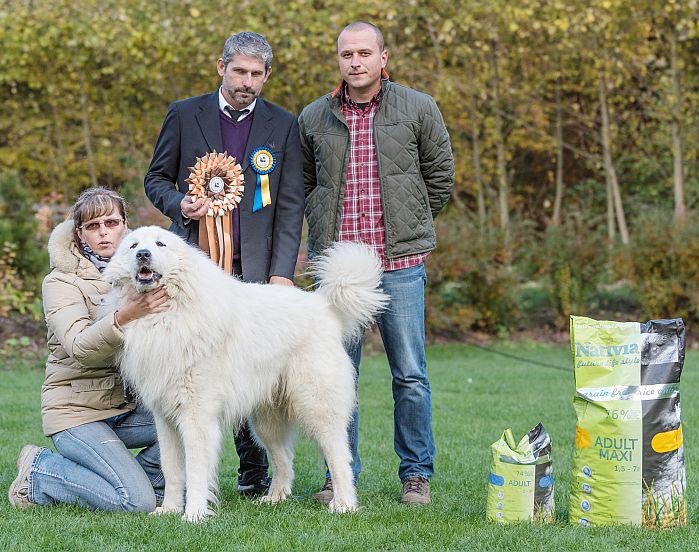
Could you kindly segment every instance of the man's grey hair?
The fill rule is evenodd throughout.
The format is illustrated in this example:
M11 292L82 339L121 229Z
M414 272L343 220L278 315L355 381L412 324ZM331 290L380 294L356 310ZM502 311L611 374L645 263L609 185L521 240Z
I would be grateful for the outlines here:
M382 52L385 47L383 35L380 29L374 25L370 23L359 21L348 24L341 32L340 36L343 32L348 31L369 30L373 31L376 36L377 42L379 47L379 51ZM338 36L338 42L339 40L339 34Z
M266 72L271 68L273 56L272 47L262 35L251 32L242 32L231 36L225 42L222 55L224 65L227 65L235 56L240 55L255 57L264 62Z

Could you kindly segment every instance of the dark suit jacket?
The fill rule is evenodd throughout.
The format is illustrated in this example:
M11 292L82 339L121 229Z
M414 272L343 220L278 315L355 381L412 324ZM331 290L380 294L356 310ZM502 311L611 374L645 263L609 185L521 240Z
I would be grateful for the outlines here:
M245 181L243 197L240 203L240 229L241 261L244 281L262 282L275 275L292 279L300 242L304 208L304 196L299 128L295 115L258 97L244 159L239 161L243 169ZM189 175L188 167L195 165L196 159L212 151L223 152L219 115L218 90L214 93L175 102L169 106L144 182L145 192L153 205L172 220L171 230L191 243L198 243L198 221L192 220L185 224L179 204L189 187L185 180ZM252 209L257 175L250 166L249 157L251 152L259 146L265 146L275 153L277 166L269 176L272 203L253 214Z

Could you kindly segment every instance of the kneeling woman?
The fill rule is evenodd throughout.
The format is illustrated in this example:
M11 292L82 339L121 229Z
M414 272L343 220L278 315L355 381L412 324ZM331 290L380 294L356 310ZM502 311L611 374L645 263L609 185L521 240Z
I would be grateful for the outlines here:
M40 394L44 433L50 437L57 451L32 445L24 446L17 461L18 475L10 487L8 495L11 505L22 507L38 504L77 503L92 509L115 511L152 511L162 496L164 484L154 423L150 414L127 398L114 360L124 338L121 327L140 317L167 309L165 291L159 290L131 297L119 310L98 319L97 310L110 285L100 280L100 274L127 232L124 201L116 192L95 187L84 192L73 207L73 218L58 225L48 241L52 270L43 281L43 303L48 332L48 355L45 380ZM129 448L143 448L135 458Z

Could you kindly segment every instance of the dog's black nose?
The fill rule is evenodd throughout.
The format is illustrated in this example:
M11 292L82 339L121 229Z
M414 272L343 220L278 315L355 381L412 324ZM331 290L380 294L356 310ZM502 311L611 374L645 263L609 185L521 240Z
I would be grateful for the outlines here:
M147 249L139 249L136 254L136 258L140 261L150 261L151 257L151 252Z

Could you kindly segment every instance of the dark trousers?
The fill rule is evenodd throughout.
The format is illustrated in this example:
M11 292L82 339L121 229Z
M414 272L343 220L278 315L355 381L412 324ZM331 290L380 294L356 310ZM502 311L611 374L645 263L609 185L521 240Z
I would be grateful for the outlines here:
M268 475L268 462L265 450L257 444L246 420L243 424L235 436L235 445L240 464L239 469L238 483L242 485L247 485L259 482Z
M259 446L252 435L246 420L239 429L234 438L236 450L239 457L239 469L238 484L245 485L256 483L267 476L269 465L265 450ZM240 260L234 258L233 271L235 276L242 278L242 269Z

